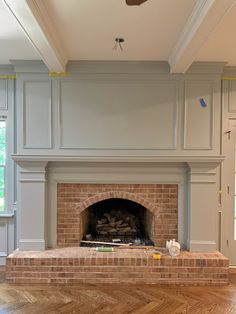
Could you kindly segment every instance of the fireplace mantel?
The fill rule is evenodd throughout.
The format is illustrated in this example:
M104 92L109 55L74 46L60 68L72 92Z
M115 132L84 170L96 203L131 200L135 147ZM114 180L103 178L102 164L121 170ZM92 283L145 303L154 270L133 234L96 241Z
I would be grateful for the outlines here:
M65 162L88 163L144 163L142 164L149 163L153 164L160 163L177 163L195 164L203 165L201 164L211 163L215 164L215 167L221 163L224 159L224 156L191 156L187 155L173 156L156 156L152 157L148 156L82 156L60 155L20 155L16 154L12 156L13 160L19 165L21 166L27 163L37 162L41 162L45 164L45 165L49 162Z

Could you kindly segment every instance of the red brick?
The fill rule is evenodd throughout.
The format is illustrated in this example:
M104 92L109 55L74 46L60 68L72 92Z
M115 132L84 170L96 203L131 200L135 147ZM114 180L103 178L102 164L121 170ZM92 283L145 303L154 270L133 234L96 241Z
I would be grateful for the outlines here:
M79 242L82 237L81 222L81 218L80 213L86 208L96 202L113 197L125 198L141 204L153 213L155 218L165 231L164 235L160 233L160 229L158 227L158 223L154 224L153 229L149 231L157 245L165 246L165 241L168 239L173 238L177 239L178 229L177 231L178 219L177 211L178 187L176 184L81 184L59 183L57 186L57 207L58 211L57 224L57 242L59 247L66 247L79 245ZM162 216L159 217L160 212Z

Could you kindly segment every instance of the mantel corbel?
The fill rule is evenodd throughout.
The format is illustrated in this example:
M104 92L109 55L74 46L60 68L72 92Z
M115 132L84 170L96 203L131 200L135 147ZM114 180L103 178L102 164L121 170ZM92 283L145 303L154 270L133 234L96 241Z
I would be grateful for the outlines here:
M208 161L204 160L194 161L188 161L187 164L191 172L192 171L208 171L216 169L223 161L224 159L224 157L222 157L217 160L213 159Z
M15 159L13 158L17 165L24 169L45 169L48 163L48 161L46 160L36 160L38 159L33 160L21 159Z

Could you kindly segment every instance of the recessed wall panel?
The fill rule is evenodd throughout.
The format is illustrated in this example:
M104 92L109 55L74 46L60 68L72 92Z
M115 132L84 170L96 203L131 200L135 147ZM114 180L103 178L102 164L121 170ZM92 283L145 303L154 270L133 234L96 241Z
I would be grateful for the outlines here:
M236 111L236 81L231 80L231 81L228 82L229 86L229 107L228 109L229 113L235 113Z
M184 149L211 149L212 145L213 123L213 89L212 82L208 81L187 81L185 87L185 109L184 132Z
M5 79L0 79L0 110L8 109L7 108L7 80Z
M0 245L0 256L7 256L7 251L8 253L7 246L7 239L8 241L7 236L8 236L7 231L7 224L3 223L0 223L0 240L1 238Z
M168 81L116 80L103 80L71 80L61 82L60 91L60 112L61 134L61 147L75 149L125 149L129 150L136 149L142 150L151 149L175 149L176 141L176 125L177 93L176 82L172 81Z
M51 148L51 86L50 81L35 81L33 82L24 82L24 111L23 115L24 137L24 148Z

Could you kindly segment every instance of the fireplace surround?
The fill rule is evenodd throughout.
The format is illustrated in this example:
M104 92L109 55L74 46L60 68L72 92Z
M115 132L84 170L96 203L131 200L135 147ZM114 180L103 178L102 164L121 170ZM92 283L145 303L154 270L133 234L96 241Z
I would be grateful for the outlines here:
M152 212L162 212L164 204L174 205L174 212L178 206L178 219L176 212L171 213L178 221L178 228L173 233L169 232L169 238L175 237L181 244L183 248L193 251L213 252L217 247L217 196L218 192L217 179L217 167L224 158L220 156L204 156L195 157L191 156L127 157L100 157L49 155L38 156L34 155L17 155L12 157L20 167L19 174L19 200L20 216L18 220L18 229L19 249L23 251L28 250L43 250L47 247L53 247L71 245L79 245L82 235L79 230L80 222L76 226L78 232L74 242L62 237L59 231L58 238L56 232L60 229L57 222L60 217L60 211L57 206L58 189L71 184L75 187L75 192L74 202L67 202L71 208L66 209L83 212L89 205L108 198L120 198L129 199L140 204ZM152 189L156 186L156 192L160 187L178 190L178 199L171 193L162 192L157 202L153 201ZM157 236L158 228L154 240L163 245L167 237L161 238ZM79 192L78 187L90 187L90 192ZM134 191L139 185L148 190L134 193ZM169 220L168 213L163 213ZM63 207L63 199L59 199ZM176 220L171 222L176 226ZM99 187L99 191L92 190ZM157 203L163 200L163 204ZM71 219L77 219L72 215ZM70 223L66 220L65 224Z

